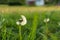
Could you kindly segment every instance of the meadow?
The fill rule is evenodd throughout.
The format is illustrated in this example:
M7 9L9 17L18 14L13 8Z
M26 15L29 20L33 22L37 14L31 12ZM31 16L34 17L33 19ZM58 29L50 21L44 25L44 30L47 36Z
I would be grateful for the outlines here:
M0 6L0 40L60 40L60 7L5 7L7 6L3 7L5 6ZM23 26L21 25L17 25L16 23L21 17L21 15L24 15L25 16L27 20L27 24Z

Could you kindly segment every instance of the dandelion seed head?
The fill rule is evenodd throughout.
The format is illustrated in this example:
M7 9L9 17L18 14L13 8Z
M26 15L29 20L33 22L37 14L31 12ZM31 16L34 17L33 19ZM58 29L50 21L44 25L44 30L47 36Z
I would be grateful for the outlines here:
M23 15L21 15L21 19L18 20L17 24L20 25L25 26L23 25L27 24L27 20L25 16Z
M49 20L51 19L48 18L44 19L44 21L45 23L51 21Z
M23 15L21 15L23 22L22 20L21 25L25 26L23 25L27 24L27 20L25 16Z

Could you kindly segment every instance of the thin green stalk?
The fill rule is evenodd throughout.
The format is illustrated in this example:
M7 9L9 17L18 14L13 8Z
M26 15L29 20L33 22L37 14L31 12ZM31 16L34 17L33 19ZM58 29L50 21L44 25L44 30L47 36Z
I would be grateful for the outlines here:
M28 37L28 40L34 40L36 36L37 25L38 21L37 23L38 17L39 16L35 15L34 18L32 26L31 31Z
M21 34L22 30L21 32L21 26L19 26L19 40L22 40L22 32Z
M46 24L44 27L44 32L45 36L43 36L43 40L48 40L47 36L48 34L49 29L48 31L47 21Z
M49 30L48 29L48 25L47 24L49 23L46 22L45 30L45 34L48 35Z

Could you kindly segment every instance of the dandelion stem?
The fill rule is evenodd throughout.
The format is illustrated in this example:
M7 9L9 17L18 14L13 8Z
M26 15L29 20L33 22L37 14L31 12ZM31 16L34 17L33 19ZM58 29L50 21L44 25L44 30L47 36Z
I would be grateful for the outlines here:
M46 31L45 32L47 36L48 33L48 27L46 22Z
M21 30L21 26L19 26L19 40L22 40L22 35Z
M43 40L48 40L47 36L48 34L48 30L47 21L44 29L45 36L43 36Z

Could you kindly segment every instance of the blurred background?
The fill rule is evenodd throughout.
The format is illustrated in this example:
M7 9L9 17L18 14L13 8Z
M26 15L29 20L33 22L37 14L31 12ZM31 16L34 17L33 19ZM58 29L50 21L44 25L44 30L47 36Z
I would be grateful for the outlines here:
M60 40L60 0L0 0L0 40ZM21 19L21 15L24 15L25 16L24 20L26 17L27 21L27 24L23 26L21 24L19 19ZM17 25L16 22L19 22L20 24L21 25ZM24 23L23 19L22 20Z
M18 6L24 5L35 6L48 5L60 5L60 0L0 0L0 4L1 4L5 5L3 4L8 5L20 5Z

